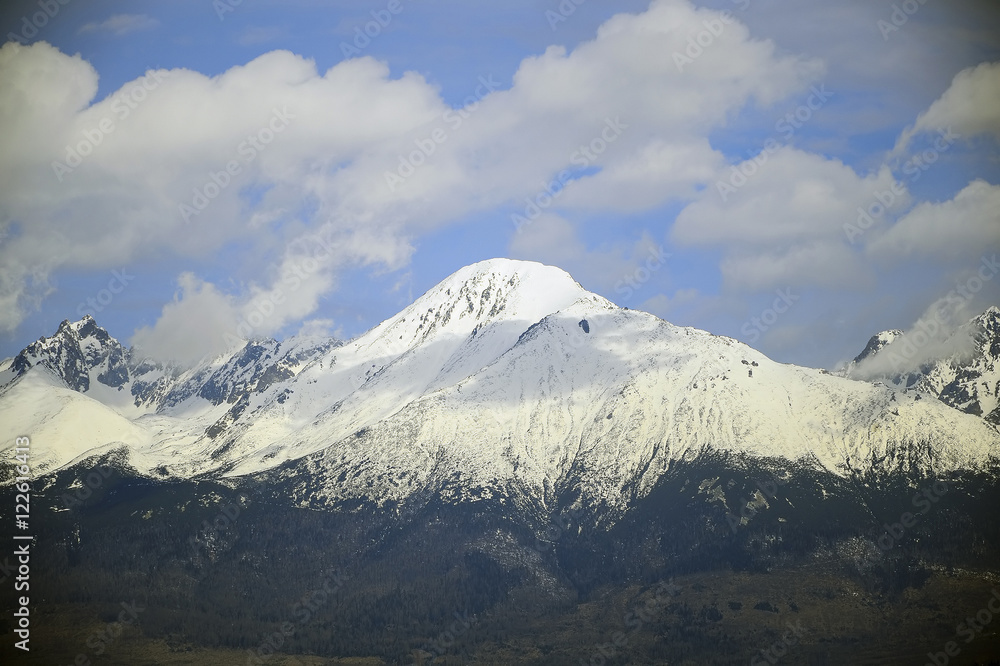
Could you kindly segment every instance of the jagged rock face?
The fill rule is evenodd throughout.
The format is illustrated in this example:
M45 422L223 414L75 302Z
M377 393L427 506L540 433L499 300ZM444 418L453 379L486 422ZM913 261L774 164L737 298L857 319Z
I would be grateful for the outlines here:
M970 350L924 361L917 370L900 373L886 373L870 378L885 382L897 388L926 392L934 395L946 404L966 413L981 417L995 425L1000 425L1000 323L1000 308L993 307L962 325L953 335L966 337L973 342ZM890 353L886 348L893 340L903 334L899 331L886 331L873 337L866 348L844 372L850 377L858 364L880 353Z
M147 407L153 411L174 407L194 397L201 397L213 405L237 403L246 395L262 392L272 384L294 377L292 368L338 345L336 340L322 341L307 348L285 345L274 340L254 341L224 357L189 369L166 366L148 358L140 359L99 326L89 314L77 322L64 321L52 337L39 339L20 352L11 363L13 378L21 377L36 365L46 368L64 381L68 387L81 393L88 393L97 382L111 388L129 391L136 407Z
M889 459L924 470L967 468L983 462L1000 447L998 431L982 421L916 394L779 363L734 340L670 324L645 312L624 309L584 289L562 270L530 262L491 260L461 269L393 317L348 343L319 338L256 341L192 368L173 368L135 359L90 319L61 326L54 342L25 350L0 395L0 414L21 414L28 398L42 404L9 428L54 427L102 405L100 430L48 455L54 469L90 450L124 445L136 470L153 476L272 475L302 504L362 498L398 503L434 492L462 501L495 501L544 506L573 487L619 511L647 493L671 466L713 448L755 456L805 461L835 472ZM48 366L69 388L58 389L33 380L32 364ZM860 360L880 354L891 336L874 338ZM101 376L118 385L120 392L93 391ZM987 412L978 384L954 400L977 399ZM996 340L983 333L986 347L994 350Z
M251 342L236 354L221 368L212 374L198 391L198 395L216 405L224 403L232 404L249 394L261 392L274 383L294 377L288 359L276 358L280 351L282 344L272 341L265 343Z
M104 329L99 327L91 316L87 315L78 322L63 321L54 336L47 338L41 338L24 349L14 359L12 368L19 377L36 365L42 365L50 369L63 379L70 388L82 392L89 391L93 378L109 387L118 388L129 382L129 371L127 363L127 352L118 341L111 337Z

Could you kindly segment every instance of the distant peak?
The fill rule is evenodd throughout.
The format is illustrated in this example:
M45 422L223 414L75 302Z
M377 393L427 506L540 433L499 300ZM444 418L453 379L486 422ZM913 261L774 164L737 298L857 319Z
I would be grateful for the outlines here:
M875 354L892 342L898 337L903 335L903 331L896 329L890 329L879 333L871 337L863 351L853 359L853 363L857 364Z
M980 315L972 319L970 323L974 329L979 329L989 336L993 336L1000 335L1000 309L996 306L991 306Z

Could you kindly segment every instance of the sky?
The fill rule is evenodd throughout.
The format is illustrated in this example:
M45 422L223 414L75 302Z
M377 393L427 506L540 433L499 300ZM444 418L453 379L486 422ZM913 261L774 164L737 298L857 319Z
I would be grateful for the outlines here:
M916 346L938 351L958 323L1000 302L1000 3L993 1L646 0L512 0L503 3L301 0L132 0L15 0L0 14L0 358L86 314L142 354L186 364L220 352L244 338L320 334L350 339L389 317L462 266L498 256L561 266L587 288L622 306L741 340L779 361L832 369L859 353L873 333L892 328L926 336Z

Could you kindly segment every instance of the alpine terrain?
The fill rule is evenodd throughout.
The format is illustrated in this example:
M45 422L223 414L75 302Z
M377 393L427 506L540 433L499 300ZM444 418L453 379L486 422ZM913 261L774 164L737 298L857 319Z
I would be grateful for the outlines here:
M920 391L934 395L944 402L962 411L982 417L994 425L1000 425L1000 325L1000 308L994 307L958 327L941 345L953 351L946 354L932 354L914 371L906 361L919 350L917 342L905 340L899 330L884 331L872 337L865 349L847 368L846 375L874 377L897 388Z
M304 663L685 663L768 663L776 641L799 654L788 663L918 663L950 638L935 619L978 609L981 580L1000 575L997 456L1000 451L1000 310L994 307L956 332L970 338L962 353L926 361L916 373L861 372L873 359L892 353L899 331L880 332L842 374L779 363L733 339L675 325L589 293L561 269L530 262L496 259L461 268L393 317L351 341L304 337L251 341L188 368L160 363L122 345L90 317L66 322L0 365L0 437L30 437L35 542L32 565L52 650L67 663L114 639L119 663L208 663L259 663L297 653ZM116 605L134 600L146 610L115 636L99 634ZM962 653L983 664L999 644L993 627ZM6 460L4 487L13 495L18 462ZM14 636L10 613L0 628Z

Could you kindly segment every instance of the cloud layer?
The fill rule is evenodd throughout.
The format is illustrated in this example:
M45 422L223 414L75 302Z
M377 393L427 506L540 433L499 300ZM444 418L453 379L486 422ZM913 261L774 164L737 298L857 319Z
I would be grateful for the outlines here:
M752 39L745 27L723 15L673 0L660 0L641 15L618 15L603 25L595 38L570 51L558 46L523 61L510 84L496 81L488 71L471 84L462 108L446 106L435 87L413 72L392 79L385 65L367 57L344 61L321 74L311 60L277 50L211 78L190 70L154 71L97 101L97 72L87 63L41 42L25 48L9 43L0 52L0 132L8 149L0 159L4 185L0 217L9 238L0 249L0 302L5 330L13 330L47 293L54 270L114 266L165 252L177 257L204 258L234 243L249 245L248 256L265 259L235 290L200 283L190 274L179 278L178 299L166 306L158 323L135 338L149 350L175 356L195 325L222 350L224 334L235 332L262 300L282 301L251 332L268 335L310 314L344 267L371 265L397 269L410 258L413 238L471 214L534 198L562 171L570 173L558 204L565 209L642 210L689 195L722 161L704 137L746 103L769 104L814 80L822 68L815 62L778 54L772 43ZM713 43L681 71L672 54L686 50L689 39L710 30ZM319 251L303 238L320 234L329 249ZM111 20L92 29L120 29L135 22ZM311 271L302 270L303 261L316 262Z
M753 35L742 19L754 15L697 8L685 0L655 0L644 13L613 15L591 38L570 49L555 45L522 60L509 79L485 70L470 79L459 104L447 104L439 87L416 72L392 74L388 64L369 57L349 58L322 72L312 60L285 50L272 51L212 77L189 69L156 70L97 100L98 73L91 64L40 41L28 47L8 42L0 51L0 298L0 332L12 332L51 295L60 272L106 270L142 261L171 267L177 294L133 341L148 354L187 362L228 349L236 339L296 330L339 288L346 270L394 271L408 265L421 239L490 212L509 222L509 255L557 263L610 296L667 244L710 259L721 281L714 295L710 280L684 284L674 260L657 269L655 288L635 297L660 314L691 306L743 317L750 297L789 287L854 294L872 289L902 262L920 259L957 280L998 240L998 186L981 177L964 180L945 197L928 200L907 168L923 175L928 150L942 163L978 140L995 142L1000 135L1000 63L986 63L958 72L947 89L894 138L895 147L861 165L799 139L810 129L846 116L838 104L845 91L825 89L828 68L819 59L795 55ZM742 114L775 118L774 129L749 158L734 158L719 139ZM119 15L82 25L82 32L121 34L156 24L146 15ZM825 9L831 20L874 31L874 10L853 11ZM237 34L244 45L276 39L284 30L271 27ZM923 309L942 281L905 294ZM593 227L620 221L624 230L610 243ZM204 269L220 253L227 257L225 278ZM784 337L816 335L817 326L798 322ZM633 222L666 211L658 227ZM307 330L338 326L324 319Z

